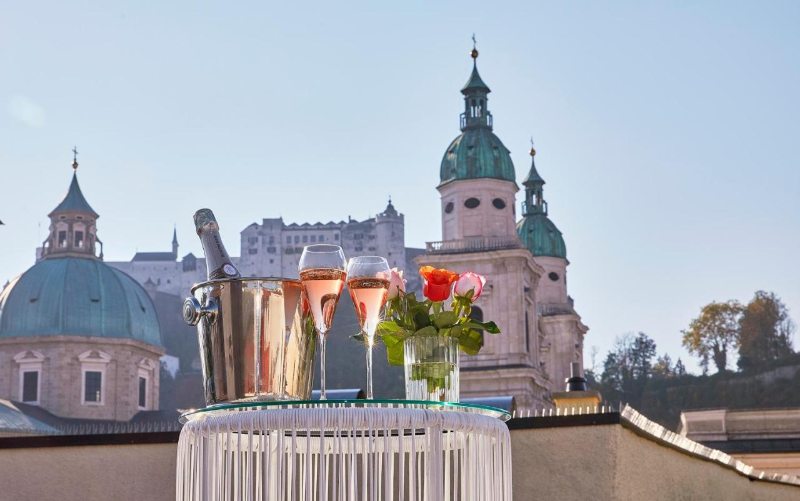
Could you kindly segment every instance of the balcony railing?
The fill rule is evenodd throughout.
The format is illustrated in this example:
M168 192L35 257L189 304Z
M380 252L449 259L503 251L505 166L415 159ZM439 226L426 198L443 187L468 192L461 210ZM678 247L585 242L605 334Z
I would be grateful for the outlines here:
M568 302L569 303L543 304L537 304L538 315L543 317L561 315L567 315L575 313L572 303Z
M428 254L451 254L481 252L505 249L510 249L523 248L519 238L515 237L475 237L455 240L428 242L426 244L426 250Z

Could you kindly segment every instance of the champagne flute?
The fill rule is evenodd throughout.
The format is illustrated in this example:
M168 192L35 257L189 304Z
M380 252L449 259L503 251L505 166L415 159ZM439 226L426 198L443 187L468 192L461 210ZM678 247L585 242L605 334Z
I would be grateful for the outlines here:
M342 248L336 245L318 244L305 247L299 262L299 272L302 285L310 304L311 312L319 339L320 351L320 400L326 400L326 373L325 346L326 336L331 327L337 303L345 281L346 275L345 271L346 261Z
M382 314L387 299L390 274L390 269L387 262L383 257L375 256L361 256L350 259L347 269L348 287L362 331L367 341L367 353L366 357L367 373L367 399L373 399L372 352L376 330Z

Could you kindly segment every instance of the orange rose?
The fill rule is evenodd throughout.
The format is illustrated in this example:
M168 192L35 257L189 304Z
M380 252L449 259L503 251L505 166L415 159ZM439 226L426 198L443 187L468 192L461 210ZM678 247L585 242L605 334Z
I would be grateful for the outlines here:
M419 271L424 282L423 287L423 294L432 301L444 301L450 297L452 285L458 278L458 274L446 269L436 269L431 266L422 266Z

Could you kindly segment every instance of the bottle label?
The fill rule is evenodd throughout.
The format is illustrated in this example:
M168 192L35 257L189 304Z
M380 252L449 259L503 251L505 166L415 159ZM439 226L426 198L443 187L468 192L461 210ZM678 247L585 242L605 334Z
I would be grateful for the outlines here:
M222 268L224 273L229 276L237 276L239 273L237 269L232 264L228 263L226 263Z

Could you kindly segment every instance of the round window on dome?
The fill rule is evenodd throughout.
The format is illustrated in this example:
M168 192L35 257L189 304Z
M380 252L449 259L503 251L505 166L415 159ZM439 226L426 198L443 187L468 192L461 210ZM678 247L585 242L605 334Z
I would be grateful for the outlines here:
M480 200L476 198L472 197L467 199L464 203L464 207L471 209L477 208L480 204Z
M454 209L454 205L452 201L450 201L445 205L444 212L448 214L452 213L453 209Z
M559 274L554 272L550 272L548 275L548 278L552 281L558 281L560 277L559 278Z
M494 198L492 202L493 206L498 209L503 209L507 206L504 200L500 198Z

